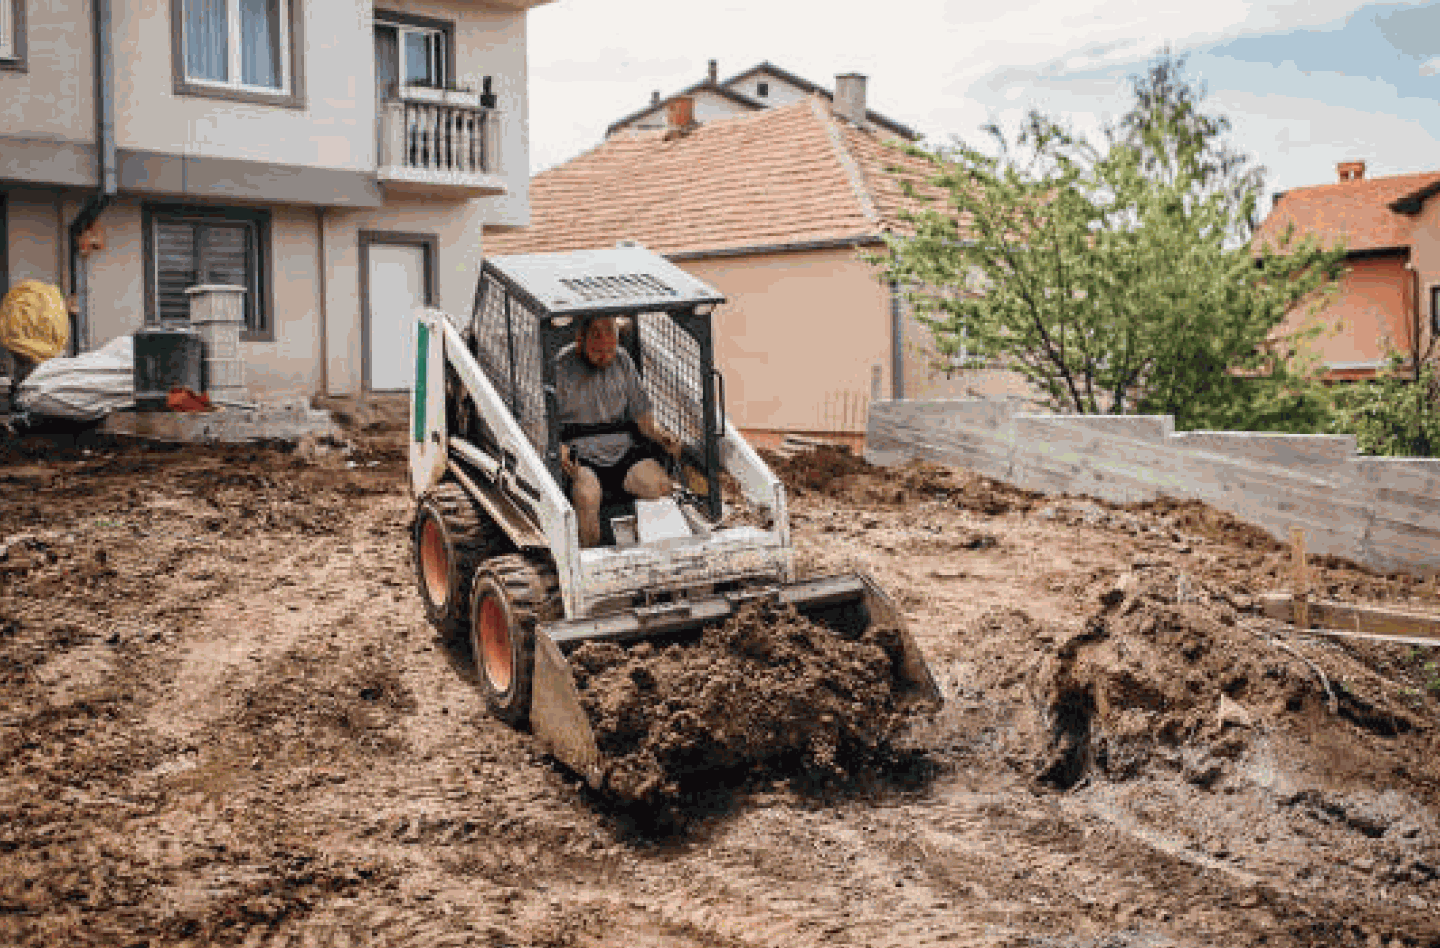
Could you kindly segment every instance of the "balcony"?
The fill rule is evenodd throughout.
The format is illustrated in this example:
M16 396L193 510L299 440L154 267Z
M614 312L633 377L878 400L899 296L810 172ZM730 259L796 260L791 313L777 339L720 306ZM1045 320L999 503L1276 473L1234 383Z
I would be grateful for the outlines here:
M439 191L466 198L506 194L506 181L499 175L500 127L498 111L481 107L477 95L410 87L398 98L381 104L378 181L387 192L435 194Z

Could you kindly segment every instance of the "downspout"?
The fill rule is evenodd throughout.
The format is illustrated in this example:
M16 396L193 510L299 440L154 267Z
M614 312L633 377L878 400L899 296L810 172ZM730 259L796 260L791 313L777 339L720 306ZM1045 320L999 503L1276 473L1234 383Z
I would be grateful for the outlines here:
M319 302L318 311L319 333L319 354L318 395L322 398L328 397L328 329L327 306L327 273L328 265L325 240L325 205L317 205L315 209L317 228L317 241Z
M85 233L112 202L118 190L114 113L114 57L110 0L95 0L95 37L97 140L99 159L98 186L96 192L89 197L69 226L70 287L77 300L71 344L72 352L79 353L89 348L89 302L88 269L81 262L81 242Z
M891 281L889 285L890 301L892 360L891 358L892 399L898 401L905 399L904 374L904 350L903 307L898 283Z

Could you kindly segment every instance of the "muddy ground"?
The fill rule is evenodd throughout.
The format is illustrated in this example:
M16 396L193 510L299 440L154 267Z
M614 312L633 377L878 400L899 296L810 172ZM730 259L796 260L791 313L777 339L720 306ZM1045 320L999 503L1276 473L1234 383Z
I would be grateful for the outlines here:
M485 715L464 652L431 633L413 589L406 528L411 515L398 439L356 432L349 450L166 449L99 441L5 442L0 456L0 945L475 946L1032 946L1036 948L1440 945L1440 678L1437 652L1303 636L1256 615L1253 597L1289 581L1288 553L1257 532L1200 505L1168 502L1130 507L1024 494L961 472L919 467L883 473L836 455L784 461L801 566L809 573L867 568L900 604L946 695L945 710L909 736L918 752L854 779L813 781L775 769L724 773L676 827L663 830L586 788L531 742ZM1381 576L1328 560L1318 565L1320 594L1440 611L1437 579Z

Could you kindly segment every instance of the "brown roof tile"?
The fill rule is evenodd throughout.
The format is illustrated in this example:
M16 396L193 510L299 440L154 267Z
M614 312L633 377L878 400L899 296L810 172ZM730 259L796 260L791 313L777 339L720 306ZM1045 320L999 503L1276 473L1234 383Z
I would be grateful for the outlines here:
M486 234L486 253L529 253L610 246L631 238L660 253L673 256L790 245L874 239L885 229L898 229L898 211L906 199L885 169L898 163L920 168L919 161L882 145L881 140L834 117L829 102L814 98L752 114L710 121L678 137L657 131L611 139L570 161L537 174L531 181L531 223L527 228Z
M1390 204L1440 184L1440 171L1355 180L1296 189L1285 193L1278 201L1257 232L1255 246L1265 243L1276 249L1287 230L1293 223L1295 239L1315 233L1327 247L1343 240L1349 252L1409 246L1416 218L1392 209Z

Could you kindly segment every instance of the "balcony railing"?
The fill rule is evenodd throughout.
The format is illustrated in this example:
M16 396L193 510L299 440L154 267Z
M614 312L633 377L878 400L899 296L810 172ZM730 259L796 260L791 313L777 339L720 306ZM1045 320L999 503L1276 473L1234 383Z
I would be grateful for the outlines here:
M478 97L469 94L409 89L398 99L388 100L381 106L379 180L387 190L432 192L436 189L454 189L469 197L503 194L507 187L499 172L499 112L478 106Z

